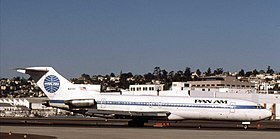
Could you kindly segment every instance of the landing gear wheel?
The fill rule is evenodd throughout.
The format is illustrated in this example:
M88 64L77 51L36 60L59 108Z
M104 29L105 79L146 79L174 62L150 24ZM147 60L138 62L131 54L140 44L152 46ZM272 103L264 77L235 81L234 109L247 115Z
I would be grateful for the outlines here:
M129 121L128 124L129 127L143 127L145 122L147 121L143 120L136 120L132 119L134 120Z
M245 130L248 129L249 126L247 125L243 125L243 127Z
M252 123L248 122L242 122L243 127L245 130L249 128L249 125Z

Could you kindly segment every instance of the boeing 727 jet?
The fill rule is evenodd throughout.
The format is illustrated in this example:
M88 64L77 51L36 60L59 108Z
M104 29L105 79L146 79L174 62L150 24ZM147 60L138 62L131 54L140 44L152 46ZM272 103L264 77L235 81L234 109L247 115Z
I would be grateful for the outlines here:
M31 67L27 68L20 68L16 71L30 75L41 89L47 96L49 100L45 102L45 105L69 111L86 115L108 118L123 118L132 119L129 125L142 125L149 120L182 120L186 119L209 120L215 120L238 121L245 122L256 121L268 118L272 115L272 113L259 104L252 102L243 100L223 98L205 98L183 97L161 96L146 96L112 95L108 95L95 91L85 91L74 84L73 84L59 74L51 67Z

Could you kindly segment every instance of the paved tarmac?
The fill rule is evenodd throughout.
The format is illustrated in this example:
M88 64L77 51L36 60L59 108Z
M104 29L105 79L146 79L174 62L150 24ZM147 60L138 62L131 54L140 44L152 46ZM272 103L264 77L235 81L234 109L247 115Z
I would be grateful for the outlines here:
M143 128L130 128L126 127L122 128L116 127L77 127L65 126L61 127L57 126L0 126L1 132L8 133L10 132L15 133L29 134L35 134L40 135L51 136L56 137L60 139L70 139L75 138L82 139L86 138L111 139L162 139L184 139L188 138L193 139L249 139L262 139L266 138L271 139L279 139L280 135L280 131L253 130L235 130L213 129L188 129L180 128L182 129L154 128L149 127Z
M30 134L13 133L12 132L6 133L4 133L0 132L0 138L3 139L20 139L24 138L33 139L57 139L57 137L47 136L38 135Z
M0 119L1 125L24 125L22 126L31 125L41 125L62 126L83 126L81 127L90 126L114 126L127 127L129 119L113 119L91 118L57 118L47 118L23 117L19 118L9 117L1 117ZM177 121L179 122L171 121L164 121L169 123L167 127L180 128L195 128L199 127L208 128L229 128L242 129L243 125L239 122L221 121L213 121L193 120L186 120L182 121ZM280 130L280 121L263 120L263 121L252 122L249 126L249 128L254 129L275 130ZM149 126L154 126L156 125L157 127L162 126L156 123L165 122L163 121L150 121L144 125Z

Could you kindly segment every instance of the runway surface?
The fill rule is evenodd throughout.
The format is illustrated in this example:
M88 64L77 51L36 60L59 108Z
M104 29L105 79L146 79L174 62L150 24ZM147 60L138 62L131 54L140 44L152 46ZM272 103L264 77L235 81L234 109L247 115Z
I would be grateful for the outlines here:
M128 125L128 119L112 119L92 118L75 118L71 117L65 118L67 117L43 118L38 118L24 117L20 118L6 117L0 117L1 125L41 125L64 126L116 126L127 127ZM177 122L174 121L150 121L144 125L147 127L155 126L160 127L162 126L162 125L166 127L166 124L160 124L160 122L166 123L168 122L168 127L171 128L199 128L197 127L206 128L225 128L242 129L243 125L239 122L221 121L212 121L192 120L186 120ZM253 122L252 121L250 126L248 127L252 129L273 130L280 130L280 120L276 121L266 120L262 120L264 121Z
M248 129L244 130L241 122L215 121L186 120L178 122L171 122L166 126L162 126L162 124L158 124L159 121L150 121L140 128L132 127L128 127L128 119L111 119L107 120L100 118L75 118L71 117L39 118L21 117L23 118L2 117L0 119L1 123L0 128L0 138L4 138L11 139L24 136L25 135L29 138L34 138L41 136L40 138L60 138L64 139L73 138L77 138L81 139L86 138L115 139L144 139L148 138L157 139L181 139L185 138L198 139L246 139L250 138L255 139L262 139L264 138L275 139L280 137L280 121L273 121L267 120L256 122L252 122ZM13 136L7 134L11 132Z
M56 137L60 139L70 139L74 138L83 139L89 138L108 139L169 139L184 139L188 138L193 139L250 139L248 138L257 139L262 139L266 138L271 139L279 139L280 135L280 131L252 130L234 130L212 129L197 129L181 128L177 129L161 128L154 128L150 127L140 128L131 128L125 127L121 128L117 127L99 127L95 126L91 127L75 127L67 126L63 127L57 126L0 126L1 132L10 133L8 132L26 134L28 139L28 134L34 134L48 136Z

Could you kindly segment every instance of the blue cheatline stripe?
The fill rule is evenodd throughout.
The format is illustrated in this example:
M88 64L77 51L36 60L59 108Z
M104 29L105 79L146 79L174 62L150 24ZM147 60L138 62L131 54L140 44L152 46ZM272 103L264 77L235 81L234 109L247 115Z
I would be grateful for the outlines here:
M64 103L64 100L49 100L50 103Z
M258 109L258 107L257 106L247 105L235 105L235 107L234 105L235 109Z
M98 105L99 104L112 105L117 105L134 106L155 106L160 107L158 106L165 107L178 107L195 108L212 108L229 109L258 109L257 106L247 105L226 105L222 106L217 104L200 104L182 103L172 103L154 102L139 102L121 101L96 101ZM63 103L64 105L64 100L49 100L50 103Z

